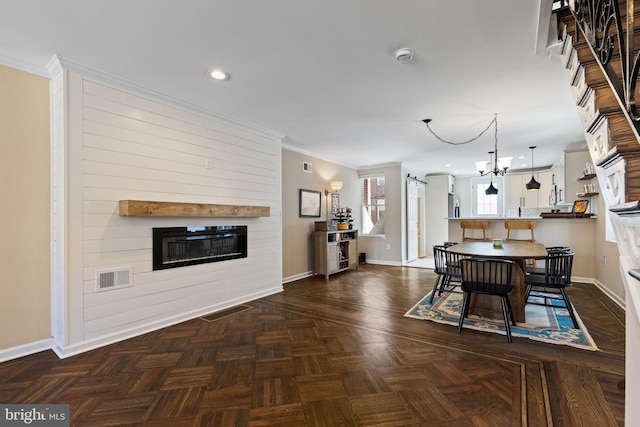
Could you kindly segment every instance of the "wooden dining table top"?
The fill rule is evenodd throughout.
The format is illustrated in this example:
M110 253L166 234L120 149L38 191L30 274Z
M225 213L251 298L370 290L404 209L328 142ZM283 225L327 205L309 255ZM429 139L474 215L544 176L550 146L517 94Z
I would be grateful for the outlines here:
M527 259L541 259L547 257L547 252L544 245L540 243L525 241L503 241L501 247L494 247L493 241L465 241L447 248L448 251L462 255L477 257L486 257L498 259L508 259L512 260Z

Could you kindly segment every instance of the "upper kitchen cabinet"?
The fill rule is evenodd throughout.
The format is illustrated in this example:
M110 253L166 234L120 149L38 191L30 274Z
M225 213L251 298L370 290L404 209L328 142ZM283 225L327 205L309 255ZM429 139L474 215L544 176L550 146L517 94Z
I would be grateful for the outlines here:
M533 173L534 177L541 185L539 190L528 191L525 186L531 179L531 173L507 175L507 194L506 209L529 208L544 208L552 205L551 191L553 187L554 174L551 169Z
M552 166L553 177L552 190L551 188L552 205L563 204L565 196L565 154L563 153L558 161Z
M538 195L538 207L543 208L553 206L554 202L553 194L554 178L554 172L551 170L546 170L538 173L538 181L541 185L539 190L537 191Z
M538 195L539 191L527 191L526 184L531 180L531 173L524 174L506 174L507 192L506 207L507 209L528 208L537 208L539 205ZM535 179L540 183L539 175L538 173L534 173Z

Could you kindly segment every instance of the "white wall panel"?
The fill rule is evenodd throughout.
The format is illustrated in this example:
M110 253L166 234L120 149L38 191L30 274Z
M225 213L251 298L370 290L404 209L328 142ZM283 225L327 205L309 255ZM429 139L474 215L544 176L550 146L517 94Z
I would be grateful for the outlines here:
M54 158L64 159L72 151L73 197L65 206L68 214L77 219L67 223L66 235L79 257L72 262L79 275L67 285L83 296L70 302L66 324L81 324L74 330L83 332L65 344L78 348L91 341L90 346L142 333L157 327L263 296L281 290L280 141L278 137L232 122L130 92L88 76L82 76L82 96L73 99L72 134L81 136L69 140L70 148L54 150ZM152 228L188 225L248 225L248 258L158 271L152 271ZM119 217L118 200L127 199L270 206L272 215L267 218L175 218ZM93 290L95 270L133 265L133 286L97 293Z

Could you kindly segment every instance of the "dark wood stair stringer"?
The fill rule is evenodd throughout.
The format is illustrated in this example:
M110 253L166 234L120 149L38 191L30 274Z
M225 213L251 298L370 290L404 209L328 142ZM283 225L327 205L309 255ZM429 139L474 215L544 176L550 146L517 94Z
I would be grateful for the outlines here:
M595 92L595 110L601 115L608 119L610 140L610 148L620 157L624 159L626 172L625 177L626 183L623 203L627 203L640 200L640 146L632 125L627 117L615 91L608 83L604 72L586 38L576 24L573 14L562 18L562 22L566 25L566 33L573 34L572 45L576 50L578 61L584 69L585 77L585 82L590 89ZM619 56L616 51L611 63L615 70L620 71ZM621 17L626 16L624 6L621 10ZM595 159L594 163L598 164L599 159ZM634 32L639 32L638 27Z

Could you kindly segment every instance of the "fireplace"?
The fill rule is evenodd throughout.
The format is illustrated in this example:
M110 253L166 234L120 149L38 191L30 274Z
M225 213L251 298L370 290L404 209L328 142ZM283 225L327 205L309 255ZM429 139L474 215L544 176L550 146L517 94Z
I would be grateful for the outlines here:
M153 270L160 270L198 264L228 260L247 257L247 226L187 226L183 227L153 228Z

